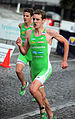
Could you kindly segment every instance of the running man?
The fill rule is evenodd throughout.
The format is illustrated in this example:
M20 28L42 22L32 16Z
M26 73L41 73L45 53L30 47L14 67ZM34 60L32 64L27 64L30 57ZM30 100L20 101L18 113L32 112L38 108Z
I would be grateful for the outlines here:
M16 67L16 73L18 77L22 84L22 86L19 92L19 93L22 97L24 95L26 90L25 90L28 85L28 82L25 81L23 72L21 71L25 68L24 67L27 63L29 60L29 67L31 64L32 57L31 52L29 48L27 55L23 56L20 52L20 54L17 60ZM25 40L25 34L27 30L29 30L33 29L33 25L32 21L33 15L33 9L31 8L25 8L24 11L24 23L22 24L21 22L19 25L21 38L22 40L22 46L24 46ZM41 91L45 89L43 89L44 85L43 84L40 88ZM34 97L33 100L34 101L36 101Z
M23 72L22 72L24 68L28 61L30 66L32 58L32 57L30 49L29 48L27 55L23 56L20 52L20 54L17 60L16 67L16 73L18 77L21 82L22 86L19 92L19 93L22 97L25 93L25 89L27 85L28 87L28 82L26 82L24 76ZM24 23L23 24L19 24L20 31L20 35L22 40L22 46L24 46L25 40L25 33L27 30L31 30L33 27L32 19L33 15L33 9L31 8L25 8L24 11L23 15L24 17Z
M41 85L45 83L45 81L49 78L52 73L52 67L50 62L49 57L50 52L53 38L54 38L58 41L59 41L64 44L64 55L63 60L61 64L61 67L64 69L68 67L67 60L69 48L69 44L67 40L61 35L54 30L52 29L44 29L43 25L46 17L45 11L43 11L38 9L36 10L35 11L33 17L33 23L34 29L27 32L25 38L25 43L23 48L22 46L22 42L21 37L18 38L16 42L19 48L20 52L24 55L26 55L29 47L30 48L31 48L32 57L31 68L31 77L33 81L30 87L30 92L35 98L39 105L40 109L40 111L41 119L47 119L45 111L45 108L49 117L49 119L54 119L53 113L50 108L49 103L45 95L42 95L46 93L42 91L42 94L39 89ZM45 102L46 100L46 104Z

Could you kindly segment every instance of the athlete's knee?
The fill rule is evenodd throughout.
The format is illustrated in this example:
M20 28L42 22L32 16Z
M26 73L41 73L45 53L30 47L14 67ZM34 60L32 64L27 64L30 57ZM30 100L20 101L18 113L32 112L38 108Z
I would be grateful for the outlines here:
M16 68L16 73L19 74L23 71L19 68Z
M36 93L36 89L32 86L30 86L29 90L32 95L35 95Z

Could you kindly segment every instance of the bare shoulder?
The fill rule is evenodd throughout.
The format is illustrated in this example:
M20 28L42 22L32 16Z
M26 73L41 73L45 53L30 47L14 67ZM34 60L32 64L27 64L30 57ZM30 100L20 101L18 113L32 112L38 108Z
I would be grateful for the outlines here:
M58 33L53 29L46 28L46 32L50 34L51 33L52 34L53 33L54 34Z
M56 31L53 29L46 29L47 34L49 34L52 38L56 38L56 40L59 36L60 38L60 34Z

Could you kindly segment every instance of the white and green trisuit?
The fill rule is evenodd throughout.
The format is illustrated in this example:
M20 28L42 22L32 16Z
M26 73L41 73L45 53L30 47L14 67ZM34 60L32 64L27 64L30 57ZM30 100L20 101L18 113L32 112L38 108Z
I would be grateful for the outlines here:
M31 69L31 74L32 82L35 78L35 80L39 80L42 84L47 80L52 73L52 67L49 60L49 56L51 48L51 45L49 45L46 39L45 32L45 28L44 31L43 31L41 36L36 37L34 34L34 30L32 30L31 36L29 42L31 49L32 56Z
M30 47L26 55L24 57L20 52L20 54L17 60L17 64L20 63L18 64L22 64L26 65L28 61L31 66L32 57ZM32 30L33 26L33 22L30 26L31 27L25 28L25 23L23 23L20 31L20 35L22 40L22 46L24 46L25 40L25 32L28 30Z

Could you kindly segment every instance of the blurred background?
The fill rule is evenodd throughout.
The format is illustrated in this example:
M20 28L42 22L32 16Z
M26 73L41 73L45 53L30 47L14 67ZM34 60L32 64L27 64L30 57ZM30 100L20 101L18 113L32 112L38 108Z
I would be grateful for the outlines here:
M67 1L63 0L0 0L0 4L5 6L9 6L6 8L15 7L13 8L17 7L18 4L20 4L20 8L31 7L35 9L37 9L37 8L45 10L47 12L48 11L52 11L58 14L62 17L62 19L73 21L75 21L75 0L65 0Z
M6 62L10 61L9 63L12 68L6 68L0 67L0 119L40 119L39 110L37 103L32 102L32 97L30 93L29 92L29 87L27 88L26 95L23 97L19 96L19 92L21 85L19 81L18 80L15 70L16 61L18 57L19 53L19 50L17 44L16 46L16 41L17 39L20 35L20 29L18 28L18 24L24 22L23 19L23 9L26 7L31 7L35 9L42 9L46 11L46 17L44 25L45 28L55 29L55 30L66 38L69 42L69 52L68 57L69 55L68 62L69 66L68 68L63 70L60 66L61 65L62 57L64 53L64 48L63 44L59 42L58 43L56 39L53 39L52 48L50 56L50 58L52 65L53 72L51 78L50 76L50 80L47 81L45 88L47 97L51 105L52 110L53 112L57 117L57 119L75 119L75 58L75 9L75 0L0 0L0 62L4 62L5 59L7 59ZM30 86L31 82L29 72L30 70L28 65L27 65L24 70L24 74L26 81L28 81ZM12 55L7 55L10 57L5 58L6 55L9 50L10 47Z
M26 7L31 7L35 9L33 10L38 9L42 9L46 11L46 18L44 26L45 27L54 29L62 35L68 40L70 45L69 54L70 57L75 58L75 0L0 0L0 31L1 31L0 36L1 39L4 39L16 41L16 40L19 35L19 31L18 27L16 28L12 28L12 27L17 26L21 22L23 22L23 9ZM64 50L63 45L59 42L57 42L54 38L52 46L53 49L54 47L56 54L62 55L64 54ZM9 24L7 20L7 23L5 23L6 21L6 19L3 23L4 18L7 19L12 19L17 21L12 21L12 23L11 25L7 25ZM9 33L10 29L9 26L10 26L12 25L11 30L13 31L12 33L11 31L11 37L10 35L10 31ZM8 33L4 35L3 32L6 33L6 31L4 32L5 29L7 29ZM1 11L4 9L8 12L6 13L5 11ZM15 31L17 32L13 34L14 30ZM1 41L0 39L0 42L4 41L3 40ZM11 12L12 10L13 12L13 13ZM7 11L8 10L10 11ZM5 27L4 25L5 24Z

